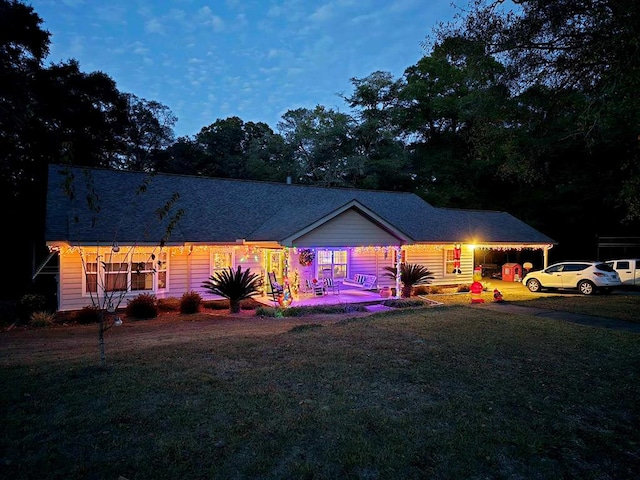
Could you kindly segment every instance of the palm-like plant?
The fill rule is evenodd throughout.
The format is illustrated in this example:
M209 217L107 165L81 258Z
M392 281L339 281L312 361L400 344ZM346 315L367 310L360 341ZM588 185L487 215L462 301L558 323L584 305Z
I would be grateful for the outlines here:
M212 293L228 299L230 303L230 313L240 313L240 302L258 293L261 286L261 279L259 275L251 273L250 269L242 270L240 266L234 271L230 266L228 269L217 272L201 285Z
M424 265L402 263L400 266L400 281L402 284L401 297L406 298L410 297L414 286L429 284L434 277L432 273ZM396 281L396 267L383 267L387 272L383 275Z

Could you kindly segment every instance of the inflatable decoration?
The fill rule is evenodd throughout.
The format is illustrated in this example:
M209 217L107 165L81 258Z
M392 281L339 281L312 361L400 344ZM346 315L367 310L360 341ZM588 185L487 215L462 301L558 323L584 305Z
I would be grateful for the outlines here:
M494 302L503 302L503 297L500 291L496 288L493 292L493 296Z
M471 296L471 303L484 303L484 299L482 299L482 296L483 286L479 281L475 281L471 284L470 288Z

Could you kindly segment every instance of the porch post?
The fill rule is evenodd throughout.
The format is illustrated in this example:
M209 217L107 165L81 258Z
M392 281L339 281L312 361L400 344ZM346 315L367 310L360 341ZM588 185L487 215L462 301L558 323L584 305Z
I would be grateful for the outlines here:
M549 247L545 246L544 248L543 246L543 268L547 268L548 264L548 257Z
M401 278L400 280L401 272L401 261L402 257L401 253L402 247L400 246L395 247L396 253L396 279L395 283L396 293L395 298L400 298L400 290Z

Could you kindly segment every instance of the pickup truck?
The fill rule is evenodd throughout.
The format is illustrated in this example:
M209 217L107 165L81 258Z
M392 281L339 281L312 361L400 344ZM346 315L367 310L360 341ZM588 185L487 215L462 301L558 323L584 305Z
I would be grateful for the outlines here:
M631 286L640 287L640 259L618 259L604 262L614 268L618 273L623 286Z

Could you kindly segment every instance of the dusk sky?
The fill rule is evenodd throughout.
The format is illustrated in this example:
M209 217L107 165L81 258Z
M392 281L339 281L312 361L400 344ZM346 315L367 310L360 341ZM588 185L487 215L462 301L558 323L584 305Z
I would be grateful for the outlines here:
M83 72L101 71L112 77L120 91L165 104L178 118L174 133L178 136L192 136L218 119L237 116L245 121L264 122L277 131L277 123L287 110L320 105L348 112L348 107L338 95L352 93L350 77L362 78L378 70L387 71L398 77L426 53L422 44L437 23L450 21L466 0L335 0L315 1L293 0L223 0L211 1L189 0L34 0L29 3L44 21L42 27L51 33L51 51L46 63L77 59Z

